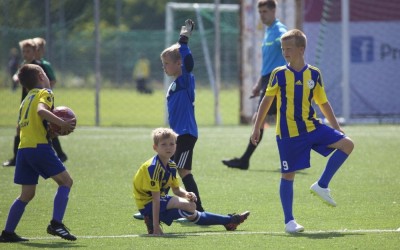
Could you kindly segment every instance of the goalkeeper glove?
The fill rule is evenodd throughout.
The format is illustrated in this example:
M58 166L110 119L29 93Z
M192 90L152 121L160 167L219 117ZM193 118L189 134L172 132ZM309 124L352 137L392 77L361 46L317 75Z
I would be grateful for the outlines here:
M185 21L185 25L181 27L180 35L182 36L186 36L188 38L190 37L192 32L194 28L195 23L190 19L188 19Z

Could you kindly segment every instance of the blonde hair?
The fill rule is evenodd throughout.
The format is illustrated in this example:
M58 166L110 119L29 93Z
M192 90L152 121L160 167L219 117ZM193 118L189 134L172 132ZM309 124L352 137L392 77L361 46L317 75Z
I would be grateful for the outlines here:
M35 44L36 44L38 49L44 49L44 48L46 44L46 43L45 39L44 39L40 37L36 37L32 39Z
M26 47L31 47L35 50L37 50L37 46L33 39L27 39L20 41L19 44L21 50Z
M302 47L306 48L307 41L306 36L301 30L296 29L292 29L283 34L281 38L281 41L286 41L292 39L292 38L295 39L295 43L296 47Z
M152 131L152 136L154 144L154 145L158 145L159 142L163 139L167 139L172 137L176 142L178 135L178 134L173 131L173 130L169 128L165 128L159 127L161 128L157 128Z
M178 62L176 61L181 60L181 56L179 52L180 44L178 43L176 43L165 49L164 49L160 55L161 60L162 59L168 57L174 62Z

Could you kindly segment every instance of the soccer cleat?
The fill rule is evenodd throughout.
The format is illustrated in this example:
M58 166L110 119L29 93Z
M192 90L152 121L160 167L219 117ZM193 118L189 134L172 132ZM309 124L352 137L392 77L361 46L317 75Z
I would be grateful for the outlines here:
M153 234L154 230L153 225L153 221L151 217L149 216L144 216L144 221L147 228L148 235L149 234Z
M16 165L16 160L13 158L11 159L4 162L3 162L2 166L3 164L3 167L11 167Z
M52 220L50 224L48 225L47 229L47 233L56 236L58 236L66 240L73 241L74 241L77 239L74 235L70 234L69 229L63 224L59 222Z
M134 218L139 220L143 220L144 218L144 217L141 213L137 213L133 215Z
M245 161L241 159L237 158L234 158L230 160L222 160L222 163L227 166L231 168L235 168L243 170L247 170L249 167L249 161Z
M327 204L331 206L336 207L336 203L333 199L330 194L330 189L328 188L321 188L318 184L318 182L313 183L310 188L311 193L318 196L319 197Z
M227 231L232 231L236 230L237 226L244 222L250 214L249 210L240 214L232 214L231 217L231 222L223 226L225 227Z
M304 227L296 222L295 220L292 220L288 222L285 226L285 231L288 233L297 233L302 232L304 231Z
M14 232L13 233L7 232L3 230L0 236L0 242L9 243L14 242L18 242L29 241L28 239L24 238L23 238L19 236Z

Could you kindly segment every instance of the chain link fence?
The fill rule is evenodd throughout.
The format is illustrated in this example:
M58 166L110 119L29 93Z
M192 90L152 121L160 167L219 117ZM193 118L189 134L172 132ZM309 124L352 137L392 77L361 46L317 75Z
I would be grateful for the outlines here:
M153 24L149 24L149 29L132 29L123 24L123 11L128 1L120 0L113 1L112 5L99 0L100 64L101 80L99 96L99 102L96 102L95 52L95 22L93 1L43 1L5 0L0 2L4 20L1 24L1 40L0 59L1 65L0 102L2 119L0 126L14 126L17 118L21 89L12 90L12 83L8 68L10 50L19 49L18 42L27 38L42 37L47 41L45 58L51 63L56 73L57 83L54 89L56 106L70 106L77 113L79 125L91 126L96 124L96 105L99 105L99 126L165 126L165 88L163 84L164 74L159 56L165 45L166 29L152 29ZM239 124L239 13L221 13L220 20L221 50L221 97L220 102L223 125ZM196 94L196 113L199 125L213 125L213 94L206 68L206 62L199 32L195 30L189 44L195 60ZM151 94L138 92L133 74L134 66L140 56L146 57L150 63L149 87L153 90ZM212 59L214 52L214 10L201 10L200 14L204 25L204 34ZM177 11L174 17L173 37L178 39L180 27L187 17L196 21L196 13L192 11ZM32 9L31 16L25 16L22 20L32 20L28 22L18 22L19 8ZM110 15L114 15L115 25L109 25Z

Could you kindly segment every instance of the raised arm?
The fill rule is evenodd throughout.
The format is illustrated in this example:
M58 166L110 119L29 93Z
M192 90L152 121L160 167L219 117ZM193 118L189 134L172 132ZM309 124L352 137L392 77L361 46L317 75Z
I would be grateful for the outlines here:
M180 52L181 54L183 67L184 71L188 72L192 72L194 65L194 61L189 48L187 44L194 28L194 22L190 19L185 20L185 25L181 27L180 36L179 41L178 41L181 46L180 48Z

